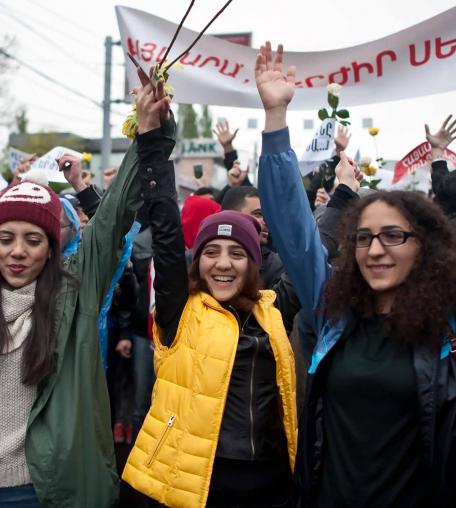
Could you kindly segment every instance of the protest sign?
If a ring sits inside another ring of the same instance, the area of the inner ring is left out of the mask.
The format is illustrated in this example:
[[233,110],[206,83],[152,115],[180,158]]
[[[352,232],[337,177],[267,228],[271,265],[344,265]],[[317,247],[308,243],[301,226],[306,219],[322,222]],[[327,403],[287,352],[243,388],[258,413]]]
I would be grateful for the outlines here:
[[302,176],[303,176],[315,170],[320,163],[331,158],[334,154],[335,150],[334,136],[335,124],[335,118],[327,118],[322,123],[320,127],[307,147],[299,163]]
[[22,159],[29,157],[31,157],[32,154],[27,153],[17,149],[13,147],[9,147],[8,150],[8,164],[9,168],[13,174],[16,172],[17,167],[20,163]]
[[[412,150],[402,159],[396,163],[392,183],[395,184],[408,175],[412,175],[416,174],[417,170],[425,166],[430,170],[431,158],[431,146],[429,142],[423,142]],[[451,169],[456,168],[456,154],[450,150],[446,149],[443,156],[448,162]]]
[[[296,52],[284,54],[284,66],[295,65],[297,69],[296,95],[289,108],[297,110],[318,108],[328,83],[335,82],[344,86],[344,102],[348,106],[360,105],[420,96],[453,90],[456,71],[456,6],[445,12],[399,32],[375,41],[347,48],[318,52]],[[194,103],[241,107],[261,107],[254,79],[254,68],[257,50],[228,42],[205,34],[198,43],[178,61],[183,69],[172,68],[169,83],[175,87],[175,101],[182,103]],[[124,53],[128,51],[147,69],[153,64],[161,61],[176,29],[176,24],[142,11],[118,5],[116,11]],[[197,35],[194,31],[182,28],[170,54],[171,60],[187,48]],[[134,65],[127,59],[127,74],[131,89],[139,83]]]
[[43,171],[46,175],[49,182],[68,183],[60,169],[55,159],[61,158],[65,153],[81,159],[82,158],[82,154],[71,149],[60,146],[54,148],[38,159],[32,164],[30,169],[37,169]]
[[8,186],[8,182],[5,179],[1,173],[0,176],[0,191],[4,189]]

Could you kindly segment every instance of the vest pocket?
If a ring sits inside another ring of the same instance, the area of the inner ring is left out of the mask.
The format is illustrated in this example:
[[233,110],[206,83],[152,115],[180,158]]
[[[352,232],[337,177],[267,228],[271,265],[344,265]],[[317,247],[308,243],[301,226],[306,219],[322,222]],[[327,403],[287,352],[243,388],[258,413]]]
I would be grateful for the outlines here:
[[156,444],[147,458],[145,465],[149,468],[151,465],[165,441],[173,425],[174,425],[175,417],[173,414],[169,419],[164,429],[161,434],[157,440]]

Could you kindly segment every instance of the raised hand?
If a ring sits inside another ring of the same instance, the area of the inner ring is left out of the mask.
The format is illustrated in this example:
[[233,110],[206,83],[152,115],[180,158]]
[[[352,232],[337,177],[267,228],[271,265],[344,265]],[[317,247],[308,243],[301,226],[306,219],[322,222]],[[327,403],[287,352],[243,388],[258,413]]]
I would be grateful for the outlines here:
[[329,195],[323,187],[322,187],[317,190],[316,198],[314,204],[315,208],[317,208],[325,204],[330,200],[330,196]]
[[236,129],[233,133],[230,131],[228,121],[219,121],[216,125],[216,129],[213,131],[217,138],[220,143],[224,149],[225,152],[233,151],[232,143],[236,136],[239,129]]
[[246,170],[241,169],[240,161],[236,160],[231,169],[228,173],[228,181],[230,186],[241,186],[245,179],[248,173],[248,166]]
[[138,133],[141,134],[160,127],[162,123],[168,121],[170,114],[170,99],[167,95],[164,89],[164,83],[162,79],[158,81],[156,89],[153,88],[151,81],[141,70],[138,70],[138,75],[142,84],[142,88],[135,88],[134,92],[136,100],[136,111],[138,119]]
[[16,175],[21,175],[29,171],[31,166],[38,158],[36,154],[36,153],[25,156],[26,157],[22,158],[16,169]]
[[118,169],[114,167],[109,167],[111,168],[104,169],[103,172],[103,184],[105,189],[108,189],[111,184],[117,175],[118,173]]
[[430,144],[432,149],[438,149],[442,150],[446,149],[449,144],[456,139],[456,119],[452,121],[452,115],[449,115],[443,123],[438,132],[431,134],[429,127],[426,123],[425,125],[426,139]]
[[362,179],[361,173],[355,162],[350,158],[346,156],[345,152],[340,152],[340,161],[336,167],[335,171],[339,184],[346,184],[349,188],[355,192],[358,192],[360,187],[360,183]]
[[340,152],[345,151],[348,146],[351,136],[347,128],[341,125],[338,125],[336,135],[334,139],[336,147],[336,152],[339,156]]
[[283,46],[279,44],[273,60],[271,45],[268,40],[261,48],[256,60],[255,71],[255,75],[257,87],[266,115],[265,131],[277,130],[286,126],[286,112],[288,104],[292,99],[294,94],[296,69],[294,66],[289,67],[285,76],[282,71],[283,65]]
[[76,192],[80,192],[89,186],[84,182],[84,177],[82,168],[81,159],[69,154],[64,154],[61,158],[56,160],[59,166],[59,170],[63,172],[65,178],[70,184]]

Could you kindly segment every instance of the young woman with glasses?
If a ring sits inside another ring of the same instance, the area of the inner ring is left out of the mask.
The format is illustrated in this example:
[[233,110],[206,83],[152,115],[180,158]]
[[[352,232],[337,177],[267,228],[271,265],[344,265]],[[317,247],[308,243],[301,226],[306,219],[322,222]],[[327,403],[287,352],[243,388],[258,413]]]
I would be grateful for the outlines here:
[[286,119],[287,106],[294,94],[295,68],[282,75],[282,47],[272,59],[271,45],[261,47],[256,64],[257,85],[266,113],[266,122],[260,166],[260,193],[264,215],[282,260],[299,296],[305,312],[319,338],[312,358],[306,408],[300,421],[297,475],[302,507],[361,507],[378,508],[431,506],[448,508],[456,506],[456,364],[452,337],[455,330],[452,309],[456,300],[456,243],[450,224],[438,207],[423,197],[411,192],[379,192],[357,201],[353,193],[358,189],[355,166],[343,153],[336,171],[340,184],[333,199],[356,201],[355,206],[348,208],[341,226],[339,255],[332,268],[328,264],[301,180],[296,157],[290,145]]

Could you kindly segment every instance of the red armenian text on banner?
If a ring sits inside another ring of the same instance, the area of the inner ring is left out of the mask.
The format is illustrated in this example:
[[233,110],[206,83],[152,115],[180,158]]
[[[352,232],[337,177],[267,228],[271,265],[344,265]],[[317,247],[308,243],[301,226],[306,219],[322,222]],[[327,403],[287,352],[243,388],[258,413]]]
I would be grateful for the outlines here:
[[[431,163],[431,146],[427,141],[422,143],[408,153],[405,157],[396,163],[392,183],[394,184],[400,181],[405,176],[409,174],[415,174],[418,169]],[[453,152],[445,148],[443,156],[450,164],[454,168],[456,168],[456,153]]]
[[[319,109],[326,84],[334,82],[344,86],[344,104],[351,106],[403,99],[454,90],[454,77],[456,73],[456,6],[445,12],[406,29],[378,40],[347,48],[318,52],[285,52],[284,57],[284,66],[295,65],[297,69],[296,93],[290,109]],[[258,50],[226,41],[210,35],[204,35],[193,48],[179,59],[181,70],[172,68],[169,82],[175,89],[175,101],[181,103],[194,103],[241,107],[261,107],[254,79],[254,66]],[[162,60],[178,25],[154,15],[128,7],[117,6],[116,11],[124,53],[130,52],[145,69]],[[192,44],[198,33],[183,27],[169,55],[171,61]],[[126,64],[130,88],[138,84],[135,66],[128,60]]]

